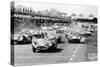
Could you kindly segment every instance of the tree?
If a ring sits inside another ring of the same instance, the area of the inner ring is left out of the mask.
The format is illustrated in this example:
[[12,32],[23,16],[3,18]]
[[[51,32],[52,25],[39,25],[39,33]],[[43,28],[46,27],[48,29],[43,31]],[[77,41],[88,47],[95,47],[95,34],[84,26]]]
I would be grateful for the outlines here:
[[84,17],[83,14],[80,14],[79,17]]
[[89,17],[94,17],[94,15],[93,14],[89,14]]
[[41,11],[37,11],[36,14],[37,15],[42,15],[42,12]]
[[73,17],[77,16],[74,12],[73,14],[72,12],[71,17]]
[[50,12],[46,9],[47,10],[41,11],[42,15],[46,16],[50,16]]
[[48,12],[50,12],[50,16],[55,17],[60,17],[58,18],[64,17],[62,16],[66,14],[64,13],[59,11],[53,8]]
[[67,13],[62,13],[62,17],[66,18],[67,17]]

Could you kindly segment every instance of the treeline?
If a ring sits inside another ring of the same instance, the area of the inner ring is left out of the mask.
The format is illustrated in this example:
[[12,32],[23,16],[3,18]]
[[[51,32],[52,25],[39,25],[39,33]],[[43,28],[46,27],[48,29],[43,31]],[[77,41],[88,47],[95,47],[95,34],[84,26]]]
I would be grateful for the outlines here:
[[11,8],[11,15],[17,14],[24,15],[31,15],[32,17],[36,16],[40,16],[51,17],[64,18],[68,17],[67,16],[67,13],[61,12],[53,8],[49,10],[45,9],[47,10],[35,11],[35,10],[31,8],[27,8],[21,5],[19,5],[15,7],[14,7],[12,3]]

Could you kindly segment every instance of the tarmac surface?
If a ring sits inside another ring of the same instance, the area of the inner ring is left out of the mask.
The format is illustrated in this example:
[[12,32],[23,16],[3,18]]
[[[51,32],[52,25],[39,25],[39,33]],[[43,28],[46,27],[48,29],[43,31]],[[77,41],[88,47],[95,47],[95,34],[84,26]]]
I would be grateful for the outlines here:
[[56,50],[52,51],[43,51],[38,53],[34,53],[32,50],[32,45],[30,44],[20,45],[12,45],[12,47],[14,46],[14,64],[17,66],[30,65],[45,64],[51,64],[60,63],[64,63],[79,62],[83,62],[88,61],[87,46],[86,44],[69,44],[67,41],[67,39],[63,39],[66,41],[60,44],[58,44],[58,46]]

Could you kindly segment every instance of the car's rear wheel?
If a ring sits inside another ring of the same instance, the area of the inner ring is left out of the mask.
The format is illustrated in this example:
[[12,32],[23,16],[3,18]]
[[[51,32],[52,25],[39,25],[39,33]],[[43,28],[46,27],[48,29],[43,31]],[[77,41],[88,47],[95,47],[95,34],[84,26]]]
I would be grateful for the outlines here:
[[55,43],[54,42],[50,48],[52,50],[58,49],[57,48],[57,44]]
[[61,38],[60,36],[57,40],[57,43],[60,43],[61,42]]
[[17,45],[17,40],[11,40],[11,44],[13,45]]

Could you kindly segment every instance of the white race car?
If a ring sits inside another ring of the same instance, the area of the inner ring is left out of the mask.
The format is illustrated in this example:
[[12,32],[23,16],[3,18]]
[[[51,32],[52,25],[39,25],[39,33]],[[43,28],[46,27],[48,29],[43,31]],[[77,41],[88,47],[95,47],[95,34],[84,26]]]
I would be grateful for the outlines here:
[[54,49],[58,48],[57,47],[57,45],[56,38],[49,38],[45,36],[47,35],[41,34],[37,34],[33,36],[32,41],[32,46],[33,52],[37,52],[41,50]]

